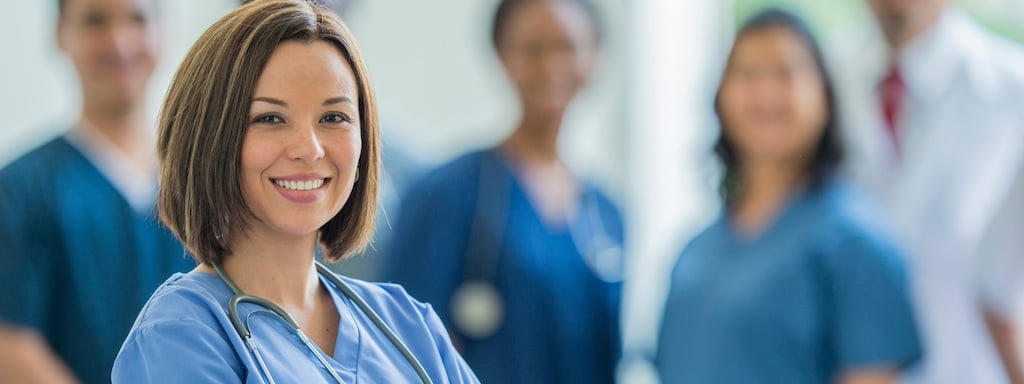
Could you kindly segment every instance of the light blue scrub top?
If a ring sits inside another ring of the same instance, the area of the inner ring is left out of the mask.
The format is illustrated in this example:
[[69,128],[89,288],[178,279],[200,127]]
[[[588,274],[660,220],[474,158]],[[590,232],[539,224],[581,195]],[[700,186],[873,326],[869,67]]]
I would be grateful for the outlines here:
[[689,243],[674,267],[660,335],[656,364],[662,383],[737,383],[833,383],[839,373],[852,369],[870,367],[903,368],[917,361],[923,353],[907,293],[907,283],[901,254],[882,229],[882,222],[870,203],[842,182],[833,181],[794,197],[765,232],[752,239],[736,232],[727,214]]
[[[263,383],[262,374],[254,357],[233,327],[227,312],[227,302],[232,296],[230,290],[216,275],[198,272],[175,274],[158,289],[143,309],[115,361],[112,376],[113,383]],[[452,345],[443,325],[430,306],[413,300],[399,285],[376,284],[340,277],[347,284],[375,310],[420,361],[434,383],[478,383],[476,377]],[[346,383],[420,383],[411,364],[362,311],[336,287],[321,276],[321,283],[328,287],[340,316],[338,338],[333,357],[321,352]],[[277,383],[334,383],[333,379],[286,324],[260,307],[249,303],[241,303],[238,309],[242,319],[248,318],[253,336],[270,371]]]

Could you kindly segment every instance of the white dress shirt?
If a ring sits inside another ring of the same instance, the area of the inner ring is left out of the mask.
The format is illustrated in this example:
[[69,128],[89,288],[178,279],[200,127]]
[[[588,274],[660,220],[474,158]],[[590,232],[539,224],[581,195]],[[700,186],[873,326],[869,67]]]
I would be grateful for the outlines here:
[[1007,382],[998,355],[985,328],[980,309],[982,304],[1011,317],[1019,280],[1024,279],[1024,243],[1024,136],[1024,50],[984,30],[959,10],[947,9],[937,23],[898,52],[897,61],[907,88],[898,122],[899,150],[894,149],[883,125],[879,87],[894,61],[879,32],[873,29],[868,38],[851,46],[834,63],[843,133],[848,149],[848,167],[854,178],[878,196],[889,212],[907,252],[917,313],[926,353],[924,361],[904,377],[907,382],[937,384],[999,384]]

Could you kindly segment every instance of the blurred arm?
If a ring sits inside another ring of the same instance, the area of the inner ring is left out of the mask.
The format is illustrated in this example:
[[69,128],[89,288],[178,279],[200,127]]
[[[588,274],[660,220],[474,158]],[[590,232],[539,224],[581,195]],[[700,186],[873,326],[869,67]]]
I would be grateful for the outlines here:
[[1019,331],[1017,326],[1008,318],[986,308],[984,312],[985,323],[996,347],[1007,373],[1007,376],[1012,384],[1024,384],[1024,357],[1021,353],[1019,343]]
[[48,347],[43,338],[33,331],[4,324],[0,324],[0,382],[4,383],[47,384],[54,384],[77,383],[69,370]]
[[853,371],[843,374],[837,382],[839,384],[892,384],[898,382],[898,375],[896,369],[880,368],[875,369],[869,369]]
[[1020,343],[1020,325],[1024,319],[1020,315],[1020,308],[1017,308],[1024,292],[1024,253],[1024,222],[1024,165],[1020,165],[1020,170],[1009,193],[998,209],[991,225],[986,231],[980,248],[979,257],[981,261],[980,274],[978,281],[981,292],[981,311],[986,326],[998,353],[1010,383],[1017,384],[1024,384],[1024,357]]

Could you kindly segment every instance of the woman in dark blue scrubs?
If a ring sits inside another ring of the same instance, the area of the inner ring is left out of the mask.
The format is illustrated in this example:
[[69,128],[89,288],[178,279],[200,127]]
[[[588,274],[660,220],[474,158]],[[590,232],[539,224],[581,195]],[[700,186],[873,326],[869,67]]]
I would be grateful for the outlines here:
[[599,41],[598,25],[590,4],[580,0],[504,0],[500,4],[494,20],[493,44],[521,103],[522,115],[514,132],[497,147],[467,154],[432,172],[405,195],[388,254],[390,280],[400,283],[415,297],[431,303],[449,327],[454,339],[482,383],[612,383],[619,352],[618,315],[622,257],[622,223],[615,206],[593,185],[579,179],[565,167],[556,148],[564,114],[589,77]]
[[899,372],[919,359],[922,350],[909,303],[906,278],[901,256],[872,206],[834,174],[842,154],[837,141],[835,100],[819,49],[803,22],[784,11],[770,10],[752,18],[738,33],[717,95],[716,108],[723,129],[715,149],[725,168],[721,189],[726,204],[722,216],[685,248],[674,267],[660,335],[656,366],[663,383],[895,383]]

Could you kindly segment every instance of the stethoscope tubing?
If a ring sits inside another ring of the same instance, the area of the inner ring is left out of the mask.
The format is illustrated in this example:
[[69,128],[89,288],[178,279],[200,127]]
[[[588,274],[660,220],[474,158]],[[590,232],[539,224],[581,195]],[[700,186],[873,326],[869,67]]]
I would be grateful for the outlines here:
[[[221,279],[228,287],[233,295],[228,304],[228,314],[231,322],[236,331],[243,339],[249,349],[253,354],[267,382],[271,384],[275,383],[252,336],[251,330],[241,318],[238,312],[238,304],[246,302],[262,307],[287,324],[298,336],[303,343],[338,383],[345,383],[331,367],[324,356],[314,347],[311,340],[303,333],[298,325],[290,315],[280,307],[269,301],[243,292],[228,276],[218,264],[213,264],[213,268]],[[406,344],[399,339],[397,335],[368,303],[332,272],[319,262],[315,262],[317,271],[340,290],[347,297],[360,308],[399,351],[412,366],[423,383],[432,384],[432,381],[421,363],[412,353]]]

